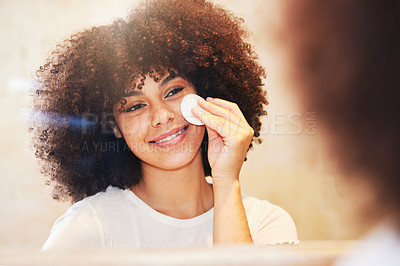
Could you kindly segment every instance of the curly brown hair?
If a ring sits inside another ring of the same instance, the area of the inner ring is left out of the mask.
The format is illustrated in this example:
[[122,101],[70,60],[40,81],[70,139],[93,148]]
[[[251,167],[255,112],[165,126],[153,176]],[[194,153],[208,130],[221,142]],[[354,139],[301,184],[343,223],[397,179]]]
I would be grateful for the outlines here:
[[[123,100],[136,85],[136,81],[148,73],[156,80],[155,73],[162,74],[167,70],[172,74],[178,73],[193,84],[199,95],[221,98],[237,103],[249,123],[255,131],[253,140],[260,142],[259,136],[261,127],[260,116],[266,114],[262,105],[268,104],[262,82],[265,72],[256,59],[256,55],[249,44],[244,41],[248,34],[242,25],[243,21],[222,8],[203,0],[148,0],[137,7],[126,20],[119,19],[106,26],[97,27],[75,34],[56,49],[46,63],[37,71],[40,84],[34,98],[35,124],[33,128],[36,156],[41,159],[42,172],[50,178],[47,184],[54,184],[53,197],[57,199],[76,201],[105,190],[109,184],[123,189],[132,187],[141,180],[141,162],[129,149],[123,139],[117,139],[110,129],[114,121],[113,112],[113,105]],[[205,175],[210,175],[210,168],[207,157],[207,133],[201,145]]]

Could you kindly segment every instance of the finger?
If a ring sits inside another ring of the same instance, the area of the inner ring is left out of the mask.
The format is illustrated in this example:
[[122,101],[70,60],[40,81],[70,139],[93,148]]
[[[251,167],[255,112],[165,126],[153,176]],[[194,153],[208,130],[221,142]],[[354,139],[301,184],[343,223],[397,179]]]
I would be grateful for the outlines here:
[[238,131],[240,131],[239,125],[237,125],[222,117],[211,114],[206,113],[195,108],[191,109],[195,117],[199,119],[205,126],[215,131],[220,135],[223,137],[227,137],[234,134],[238,133]]
[[211,102],[208,102],[202,99],[201,98],[198,102],[199,106],[203,108],[205,110],[209,112],[214,115],[222,117],[233,123],[237,125],[240,123],[240,118],[238,117],[233,113],[227,109],[217,105]]
[[207,97],[207,101],[208,101],[214,104],[222,107],[228,110],[234,114],[239,118],[245,119],[245,118],[238,105],[235,103],[225,100],[217,98]]

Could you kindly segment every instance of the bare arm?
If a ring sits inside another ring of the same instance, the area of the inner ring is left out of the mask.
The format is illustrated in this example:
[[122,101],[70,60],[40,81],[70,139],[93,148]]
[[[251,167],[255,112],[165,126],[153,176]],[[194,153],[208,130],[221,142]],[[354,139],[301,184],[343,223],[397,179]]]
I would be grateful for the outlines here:
[[220,99],[207,98],[207,102],[199,100],[199,105],[212,114],[208,114],[193,109],[193,113],[197,117],[206,125],[209,139],[208,153],[208,157],[212,171],[214,198],[214,217],[213,238],[214,244],[236,244],[252,243],[252,240],[241,196],[239,178],[239,174],[250,143],[254,134],[253,130],[248,124],[239,108],[236,104]]
[[251,243],[253,242],[251,237],[242,201],[240,190],[240,185],[238,180],[217,180],[220,178],[214,178],[213,188],[214,190],[214,225],[213,238],[214,244],[244,243]]

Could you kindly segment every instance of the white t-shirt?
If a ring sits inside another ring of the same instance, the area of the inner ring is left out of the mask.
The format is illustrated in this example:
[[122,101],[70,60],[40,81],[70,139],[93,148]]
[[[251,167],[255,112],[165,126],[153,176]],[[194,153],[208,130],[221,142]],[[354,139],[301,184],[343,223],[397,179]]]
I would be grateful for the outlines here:
[[[87,248],[91,249],[98,248],[152,248],[171,247],[175,248],[186,247],[211,247],[213,231],[213,208],[206,212],[196,217],[188,219],[177,219],[157,212],[139,198],[130,189],[124,190],[109,186],[106,191],[86,198],[72,205],[54,224],[49,237],[41,250],[66,250]],[[259,200],[255,198],[244,196],[243,202],[250,230],[255,246],[259,246],[286,243],[293,244],[298,242],[295,225],[289,214],[283,209],[264,200]]]

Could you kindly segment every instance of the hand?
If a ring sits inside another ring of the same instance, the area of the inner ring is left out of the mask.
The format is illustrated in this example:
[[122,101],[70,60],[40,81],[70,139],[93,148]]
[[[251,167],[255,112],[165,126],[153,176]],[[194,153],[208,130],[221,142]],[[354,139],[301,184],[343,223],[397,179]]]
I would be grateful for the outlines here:
[[233,179],[238,179],[241,168],[247,153],[248,148],[254,135],[254,131],[247,122],[244,116],[236,104],[225,100],[207,97],[207,101],[201,100],[198,101],[200,107],[211,113],[211,115],[193,108],[192,112],[207,128],[209,142],[208,149],[208,158],[212,172],[212,177],[220,179],[224,178]]

